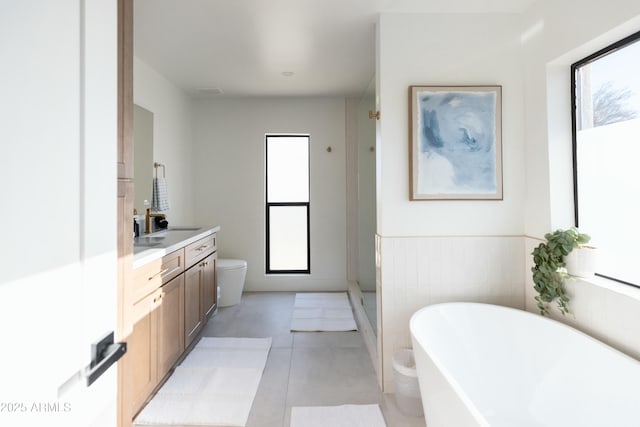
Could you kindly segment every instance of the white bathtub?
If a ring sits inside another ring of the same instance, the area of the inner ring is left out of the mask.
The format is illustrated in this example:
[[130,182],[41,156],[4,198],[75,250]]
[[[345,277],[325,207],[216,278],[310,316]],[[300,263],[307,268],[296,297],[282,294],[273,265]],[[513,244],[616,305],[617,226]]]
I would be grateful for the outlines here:
[[566,325],[532,313],[494,305],[470,303],[445,303],[422,308],[411,317],[410,327],[427,427],[501,426],[506,427],[553,426],[564,427],[640,427],[640,362]]

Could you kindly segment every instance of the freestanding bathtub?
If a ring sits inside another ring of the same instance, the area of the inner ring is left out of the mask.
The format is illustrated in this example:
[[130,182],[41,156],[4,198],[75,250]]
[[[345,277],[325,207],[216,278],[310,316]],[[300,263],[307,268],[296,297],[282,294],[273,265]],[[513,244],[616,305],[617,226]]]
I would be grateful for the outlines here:
[[421,394],[427,427],[497,426],[504,427],[554,426],[561,427],[640,427],[640,362],[570,327],[542,316],[510,308],[480,303],[447,303],[429,306],[418,311],[411,317],[410,326]]

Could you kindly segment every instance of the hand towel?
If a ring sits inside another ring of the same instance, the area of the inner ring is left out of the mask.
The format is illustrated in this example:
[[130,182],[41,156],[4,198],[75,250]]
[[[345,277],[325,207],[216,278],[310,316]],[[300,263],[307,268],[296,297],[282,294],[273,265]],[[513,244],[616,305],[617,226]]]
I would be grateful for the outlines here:
[[157,212],[161,212],[169,210],[170,208],[168,193],[167,183],[165,178],[157,178],[156,176],[153,180],[152,203],[151,207],[152,211]]

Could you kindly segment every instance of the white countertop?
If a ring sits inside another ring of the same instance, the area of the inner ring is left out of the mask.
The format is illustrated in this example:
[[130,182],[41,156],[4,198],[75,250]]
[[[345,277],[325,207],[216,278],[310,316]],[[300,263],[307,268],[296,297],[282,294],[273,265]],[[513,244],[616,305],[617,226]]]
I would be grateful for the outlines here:
[[172,252],[188,245],[200,239],[220,231],[220,226],[170,226],[167,230],[163,230],[148,234],[143,234],[134,239],[133,269],[138,268],[150,262],[160,258]]

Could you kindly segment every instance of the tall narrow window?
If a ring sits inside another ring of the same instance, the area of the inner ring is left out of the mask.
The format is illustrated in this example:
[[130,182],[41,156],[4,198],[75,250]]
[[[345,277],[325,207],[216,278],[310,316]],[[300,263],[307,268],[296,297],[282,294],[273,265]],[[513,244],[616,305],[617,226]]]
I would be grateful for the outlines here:
[[309,210],[310,206],[309,187],[309,135],[278,135],[268,134],[266,138],[266,274],[310,274]]
[[572,78],[574,109],[573,122],[574,176],[576,223],[582,231],[592,236],[591,243],[599,248],[597,274],[625,283],[640,286],[640,271],[637,267],[640,251],[637,245],[640,235],[638,220],[640,216],[640,169],[637,164],[640,157],[640,144],[638,138],[640,134],[640,31],[572,65]]

